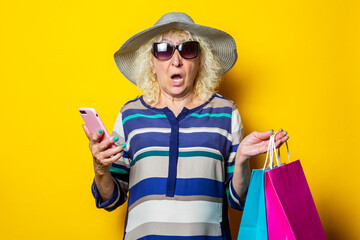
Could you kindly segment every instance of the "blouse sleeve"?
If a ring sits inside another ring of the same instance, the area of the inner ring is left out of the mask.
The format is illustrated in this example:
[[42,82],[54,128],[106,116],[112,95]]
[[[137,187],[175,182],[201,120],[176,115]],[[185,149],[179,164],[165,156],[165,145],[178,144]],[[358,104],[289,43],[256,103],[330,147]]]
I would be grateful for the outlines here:
[[[95,199],[96,205],[99,208],[103,208],[108,211],[111,211],[115,209],[119,206],[126,202],[129,183],[129,179],[130,163],[126,147],[125,148],[123,156],[110,167],[110,172],[112,176],[114,183],[114,190],[112,196],[106,201],[102,203],[95,181],[93,181],[92,188],[92,193]],[[116,143],[117,145],[121,145],[125,143],[125,139],[122,121],[122,113],[120,112],[117,118],[111,135],[119,137],[119,139]]]
[[228,201],[231,207],[238,210],[243,210],[243,205],[240,201],[240,199],[235,190],[233,186],[232,181],[235,164],[235,158],[237,149],[240,143],[243,138],[243,126],[241,120],[241,118],[239,112],[236,107],[235,103],[233,106],[231,126],[231,134],[232,138],[231,152],[229,158],[227,159],[226,166],[226,172],[227,170],[226,179],[226,192]]

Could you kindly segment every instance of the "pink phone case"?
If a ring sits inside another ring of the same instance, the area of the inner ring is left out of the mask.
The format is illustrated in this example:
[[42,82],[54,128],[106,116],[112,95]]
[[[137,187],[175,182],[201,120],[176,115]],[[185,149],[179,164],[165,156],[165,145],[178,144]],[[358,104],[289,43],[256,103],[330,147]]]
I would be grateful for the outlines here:
[[86,124],[92,134],[99,131],[100,128],[104,133],[103,137],[99,140],[101,141],[105,138],[111,137],[110,136],[108,132],[101,119],[97,113],[95,109],[91,108],[79,108],[79,112]]

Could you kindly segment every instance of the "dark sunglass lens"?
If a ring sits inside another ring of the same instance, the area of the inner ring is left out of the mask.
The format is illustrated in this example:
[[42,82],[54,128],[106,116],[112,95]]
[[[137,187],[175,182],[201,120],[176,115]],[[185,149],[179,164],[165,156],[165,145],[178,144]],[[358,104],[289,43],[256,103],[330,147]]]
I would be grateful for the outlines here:
[[185,42],[182,44],[182,48],[180,49],[181,55],[183,58],[190,59],[197,57],[198,54],[199,44],[198,42],[193,41],[191,42]]
[[167,43],[158,43],[154,45],[154,53],[155,57],[159,59],[160,60],[165,60],[169,59],[172,55],[173,51],[173,49],[171,45]]

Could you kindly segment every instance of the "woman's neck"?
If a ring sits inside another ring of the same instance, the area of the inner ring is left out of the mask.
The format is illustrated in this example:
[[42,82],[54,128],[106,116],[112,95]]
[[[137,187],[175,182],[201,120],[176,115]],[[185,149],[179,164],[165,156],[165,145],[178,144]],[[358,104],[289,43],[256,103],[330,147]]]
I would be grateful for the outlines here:
[[159,102],[154,106],[158,108],[162,108],[166,107],[170,109],[174,114],[176,117],[180,114],[184,107],[191,109],[200,105],[204,103],[204,101],[199,100],[201,99],[196,98],[194,93],[192,92],[191,92],[185,96],[179,97],[177,97],[171,96],[165,93],[161,93],[160,95]]

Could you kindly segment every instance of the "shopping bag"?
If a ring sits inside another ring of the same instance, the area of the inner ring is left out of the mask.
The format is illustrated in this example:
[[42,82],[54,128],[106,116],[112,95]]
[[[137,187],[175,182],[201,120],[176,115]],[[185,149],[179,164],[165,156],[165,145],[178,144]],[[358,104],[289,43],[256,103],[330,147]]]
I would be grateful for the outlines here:
[[238,235],[238,240],[267,240],[267,228],[266,217],[265,200],[264,177],[264,170],[260,169],[254,169],[252,172],[248,191]]
[[[251,177],[244,208],[239,230],[238,236],[238,240],[268,240],[267,224],[266,213],[265,198],[265,194],[264,171],[268,160],[270,149],[272,153],[272,145],[269,143],[268,149],[265,162],[263,169],[253,169],[252,172]],[[270,158],[272,163],[273,156],[271,154]]]
[[[266,208],[268,232],[268,239],[271,240],[310,240],[322,240],[326,238],[319,216],[308,185],[306,178],[299,160],[283,165],[280,164],[280,159],[275,157],[278,167],[273,167],[274,163],[270,160],[269,168],[273,168],[265,171],[265,190]],[[276,151],[274,142],[275,136],[273,134],[272,143],[273,151]]]

